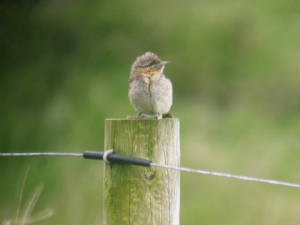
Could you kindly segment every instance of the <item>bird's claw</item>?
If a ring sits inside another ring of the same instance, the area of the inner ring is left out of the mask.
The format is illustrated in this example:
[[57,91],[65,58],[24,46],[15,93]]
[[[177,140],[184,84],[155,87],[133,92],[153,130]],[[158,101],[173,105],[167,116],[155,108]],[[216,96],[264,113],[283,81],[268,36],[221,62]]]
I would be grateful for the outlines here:
[[140,112],[136,115],[129,115],[128,114],[127,119],[151,119],[160,120],[164,118],[172,118],[172,115],[170,114],[160,114],[162,113],[149,114]]
[[133,116],[132,116],[126,118],[139,119],[152,119],[161,120],[163,117],[164,116],[160,113],[153,114],[149,114],[141,112],[139,113],[137,114],[139,115]]

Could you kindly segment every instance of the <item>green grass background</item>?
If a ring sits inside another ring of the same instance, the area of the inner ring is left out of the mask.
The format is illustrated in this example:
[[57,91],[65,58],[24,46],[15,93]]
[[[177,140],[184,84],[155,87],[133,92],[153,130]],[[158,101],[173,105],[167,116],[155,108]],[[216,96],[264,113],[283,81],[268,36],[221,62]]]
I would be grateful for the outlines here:
[[[159,1],[110,1],[106,0],[96,1],[32,1],[8,1],[0,3],[0,144],[1,152],[55,151],[66,152],[80,152],[86,149],[103,149],[104,123],[105,118],[121,118],[135,113],[128,101],[128,78],[131,65],[137,56],[149,50],[158,54],[162,59],[173,61],[164,72],[172,80],[174,88],[174,103],[171,114],[181,119],[181,143],[182,165],[194,168],[205,169],[287,181],[299,183],[299,2],[294,0],[214,1],[177,0]],[[77,159],[33,158],[0,158],[0,223],[15,217],[23,179],[26,169],[30,167],[21,207],[23,211],[34,190],[38,185],[43,184],[44,188],[32,214],[33,215],[46,208],[52,208],[56,214],[38,224],[70,224],[74,225],[89,224],[102,224],[102,182],[103,176],[102,163]],[[299,224],[299,189],[188,174],[182,174],[181,179],[181,225],[206,224],[250,225]]]

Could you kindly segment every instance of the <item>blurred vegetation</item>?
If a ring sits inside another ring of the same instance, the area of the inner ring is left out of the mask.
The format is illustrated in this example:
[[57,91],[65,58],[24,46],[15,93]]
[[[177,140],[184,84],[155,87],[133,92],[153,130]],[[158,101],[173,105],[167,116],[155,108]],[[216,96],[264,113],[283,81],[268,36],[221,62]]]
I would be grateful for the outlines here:
[[[79,152],[85,149],[103,149],[104,118],[123,117],[135,113],[127,100],[128,78],[130,67],[136,57],[148,50],[155,52],[163,59],[173,61],[164,71],[174,84],[174,104],[171,113],[181,119],[181,140],[182,162],[185,166],[288,181],[299,183],[299,87],[299,2],[279,0],[230,1],[136,1],[73,1],[5,1],[0,4],[0,93],[1,99],[0,122],[0,152],[53,151]],[[1,178],[0,193],[0,222],[15,217],[22,180],[26,169],[30,167],[23,199],[29,199],[36,186],[43,184],[44,189],[35,207],[37,211],[47,208],[54,209],[54,215],[38,224],[102,224],[102,163],[75,159],[31,158],[16,159],[0,159]],[[186,174],[182,174],[181,201],[181,224],[299,224],[299,191],[289,188]]]

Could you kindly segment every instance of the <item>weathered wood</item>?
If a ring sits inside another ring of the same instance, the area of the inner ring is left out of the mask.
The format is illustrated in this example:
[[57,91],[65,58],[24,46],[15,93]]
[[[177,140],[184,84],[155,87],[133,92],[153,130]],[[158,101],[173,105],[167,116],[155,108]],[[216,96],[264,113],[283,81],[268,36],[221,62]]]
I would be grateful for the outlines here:
[[[110,164],[112,165],[105,164],[104,189],[104,225],[111,225],[175,225],[179,225],[180,189],[180,172],[162,169],[145,168],[131,165]],[[170,165],[179,166],[180,162],[179,123],[179,119],[173,118],[172,119],[152,120],[110,119],[106,120],[105,129],[105,149],[109,149],[113,148],[116,153],[122,154],[134,157],[139,157],[152,160],[154,162]]]

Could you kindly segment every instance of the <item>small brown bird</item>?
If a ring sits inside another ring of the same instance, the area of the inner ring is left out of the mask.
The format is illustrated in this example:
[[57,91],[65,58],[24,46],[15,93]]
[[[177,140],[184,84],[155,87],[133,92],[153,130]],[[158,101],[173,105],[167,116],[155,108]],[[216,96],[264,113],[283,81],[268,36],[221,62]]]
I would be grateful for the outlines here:
[[160,60],[158,56],[151,52],[147,52],[137,58],[132,66],[130,75],[129,84],[129,98],[131,103],[135,109],[138,113],[139,117],[154,117],[160,119],[169,112],[172,105],[172,84],[170,80],[166,78],[163,73],[165,66],[170,62]]

